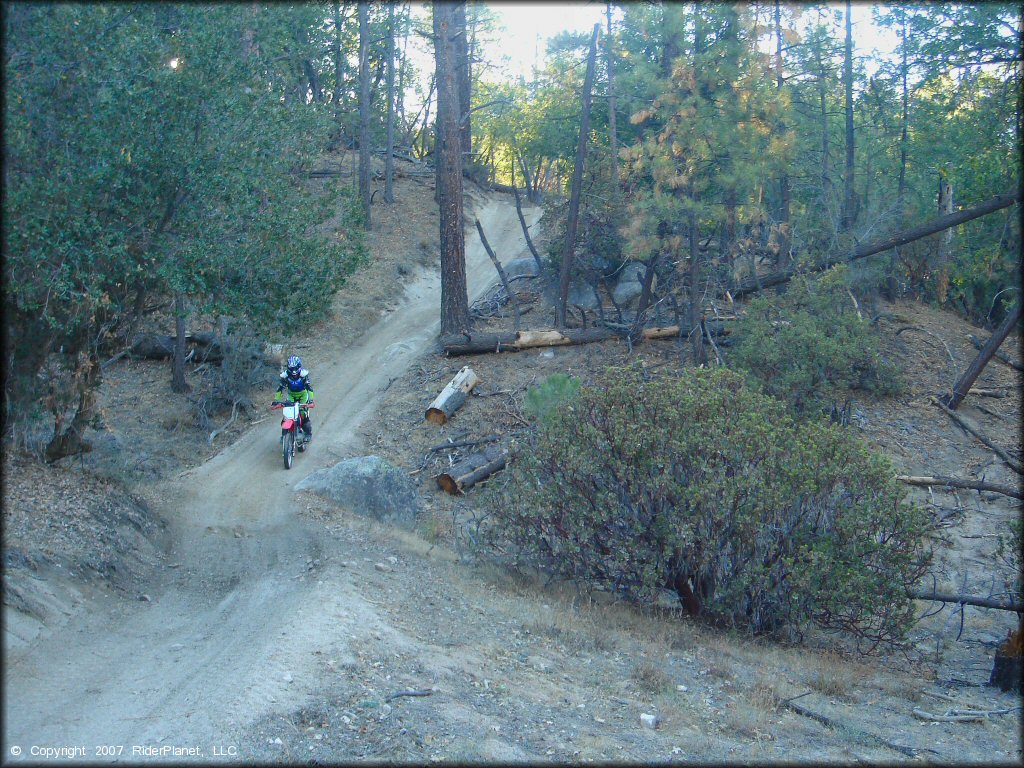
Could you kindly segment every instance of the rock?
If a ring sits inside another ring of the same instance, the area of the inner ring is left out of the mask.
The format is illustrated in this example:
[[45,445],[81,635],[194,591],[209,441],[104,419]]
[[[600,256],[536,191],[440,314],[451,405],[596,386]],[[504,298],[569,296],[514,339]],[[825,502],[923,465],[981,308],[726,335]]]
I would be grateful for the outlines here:
[[573,282],[570,286],[568,297],[568,306],[578,305],[586,309],[596,309],[598,305],[594,292],[591,286],[585,283]]
[[656,714],[650,713],[643,713],[640,717],[641,721],[644,726],[653,730],[657,728],[660,723],[660,719]]
[[330,499],[340,506],[389,524],[409,529],[414,527],[420,504],[413,485],[404,473],[378,456],[365,456],[344,460],[332,467],[315,471],[296,485],[295,490],[308,490]]
[[283,676],[283,678],[284,682],[289,683],[293,682],[293,677],[290,672],[285,672]]
[[395,565],[398,563],[398,558],[395,556],[389,556],[387,559],[390,564]]
[[637,262],[632,262],[625,265],[612,292],[615,302],[622,307],[632,304],[642,293],[643,281],[646,269],[644,265]]
[[387,565],[383,563],[376,563],[374,568],[378,571],[386,573],[391,572],[392,569]]
[[511,279],[515,277],[526,276],[532,277],[537,275],[537,264],[535,259],[531,257],[520,258],[503,265],[507,278]]

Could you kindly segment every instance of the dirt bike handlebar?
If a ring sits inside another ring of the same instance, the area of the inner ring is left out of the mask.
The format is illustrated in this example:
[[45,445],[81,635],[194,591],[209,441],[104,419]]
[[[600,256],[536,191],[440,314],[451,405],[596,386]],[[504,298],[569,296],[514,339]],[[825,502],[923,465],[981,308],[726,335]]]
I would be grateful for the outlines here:
[[273,409],[280,409],[287,405],[299,405],[306,408],[311,408],[315,407],[315,401],[310,401],[306,403],[294,403],[276,402],[272,403],[270,407]]

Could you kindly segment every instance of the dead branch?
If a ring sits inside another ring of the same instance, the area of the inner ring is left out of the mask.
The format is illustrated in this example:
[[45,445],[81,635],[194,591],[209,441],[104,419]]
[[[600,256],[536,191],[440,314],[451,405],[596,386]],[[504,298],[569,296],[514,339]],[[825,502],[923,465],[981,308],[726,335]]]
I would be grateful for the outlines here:
[[1013,709],[983,710],[949,710],[945,715],[937,715],[914,707],[912,711],[913,716],[918,719],[931,722],[977,722],[987,720],[990,716],[1009,714]]
[[[937,218],[887,238],[871,242],[856,248],[852,255],[829,259],[820,264],[809,267],[803,271],[810,272],[823,271],[835,265],[852,261],[883,252],[964,223],[1017,203],[1021,198],[1021,191],[998,196],[987,201],[963,210]],[[731,292],[733,299],[742,296],[789,281],[799,272],[795,268],[761,276],[756,280],[749,279],[742,281]]]
[[1011,487],[987,482],[942,476],[913,476],[897,475],[896,479],[908,485],[921,486],[940,486],[954,488],[963,488],[981,491],[990,491],[1020,499],[1024,499],[1024,494],[1020,490]]
[[[997,350],[993,355],[1002,362],[1020,371],[1024,372],[1024,365],[1017,361],[1001,350]],[[984,342],[973,334],[969,334],[968,337],[974,347],[980,350],[984,347]]]
[[445,443],[429,448],[427,453],[431,453],[443,450],[464,447],[469,447],[496,441],[500,439],[501,435],[492,435],[490,436],[476,440],[467,440]]
[[944,347],[951,362],[955,363],[956,362],[948,346],[943,339],[929,330],[916,326],[910,325],[902,327],[896,331],[894,335],[898,336],[903,332],[910,330],[916,330],[931,336],[939,341]]
[[875,734],[849,727],[829,717],[813,711],[791,700],[787,700],[783,703],[787,708],[800,715],[816,721],[829,728],[846,730],[857,734],[911,758],[917,758],[920,751],[928,751],[934,753],[936,751],[926,748],[920,750],[910,747],[893,743]]
[[233,401],[231,417],[221,428],[211,431],[207,442],[211,445],[216,436],[217,436],[223,432],[235,421],[237,413],[237,407],[239,403],[237,399]]
[[980,429],[962,415],[950,409],[936,398],[931,396],[931,401],[948,415],[951,419],[996,453],[1009,467],[1019,474],[1024,474],[1024,466],[1019,462],[981,433]]

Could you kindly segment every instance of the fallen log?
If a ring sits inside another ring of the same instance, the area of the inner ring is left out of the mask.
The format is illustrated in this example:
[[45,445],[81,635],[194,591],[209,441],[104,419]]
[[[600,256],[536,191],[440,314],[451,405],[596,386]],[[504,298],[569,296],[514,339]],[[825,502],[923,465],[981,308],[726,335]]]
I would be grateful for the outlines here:
[[1020,613],[1024,612],[1024,603],[1013,601],[1000,600],[993,598],[939,592],[934,589],[930,591],[912,589],[908,589],[905,594],[912,599],[966,605]]
[[[166,359],[173,356],[176,341],[174,336],[149,333],[144,333],[135,337],[129,353],[135,358],[150,359]],[[194,344],[205,347],[213,347],[216,343],[215,335],[211,333],[199,333],[195,334],[188,334],[184,337],[187,343]]]
[[484,452],[472,454],[435,478],[440,488],[452,495],[462,495],[467,490],[479,482],[489,477],[506,466],[507,452],[496,446],[489,446]]
[[1021,318],[1024,302],[1018,301],[1013,311],[1009,312],[1003,321],[980,350],[977,356],[958,379],[954,385],[950,396],[946,402],[948,408],[955,410],[966,395],[977,378],[1013,328]]
[[[441,345],[446,355],[454,355],[518,351],[530,348],[584,344],[625,336],[625,333],[606,326],[585,329],[545,330],[528,330],[516,332],[451,335],[441,338]],[[644,328],[641,336],[647,340],[675,338],[683,334],[679,325]],[[722,321],[706,321],[707,331],[721,337],[730,333]]]
[[989,491],[1024,500],[1024,493],[1020,490],[1011,487],[993,483],[942,476],[911,476],[897,475],[896,479],[908,485],[921,486],[936,486],[971,489],[981,491]]
[[1017,192],[1001,195],[967,209],[943,216],[883,239],[870,242],[856,248],[852,254],[831,259],[816,265],[799,269],[793,268],[741,281],[737,286],[729,291],[732,297],[736,298],[787,282],[799,273],[809,273],[823,271],[838,264],[845,263],[880,253],[948,229],[1010,206],[1020,201],[1022,192]]
[[1019,474],[1024,474],[1024,466],[1004,450],[985,436],[975,424],[962,415],[950,409],[937,398],[931,397],[931,401],[942,410],[956,423],[983,443],[1005,462],[1008,466]]
[[[1024,365],[1015,360],[1002,350],[997,350],[994,355],[998,359],[1005,364],[1018,370],[1024,372]],[[974,347],[980,350],[984,347],[985,342],[972,334],[969,334],[968,337]]]
[[437,396],[427,409],[425,416],[427,421],[441,426],[447,422],[458,408],[464,404],[473,388],[481,380],[469,366],[464,366]]

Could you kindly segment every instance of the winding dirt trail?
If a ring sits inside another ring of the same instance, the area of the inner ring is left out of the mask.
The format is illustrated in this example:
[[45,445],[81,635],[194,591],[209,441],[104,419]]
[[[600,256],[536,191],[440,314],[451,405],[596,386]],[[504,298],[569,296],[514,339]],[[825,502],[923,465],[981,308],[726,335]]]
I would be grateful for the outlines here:
[[[352,627],[385,626],[387,622],[371,601],[356,593],[353,571],[343,568],[322,528],[294,513],[293,487],[308,474],[355,451],[357,430],[372,410],[379,392],[437,338],[440,277],[423,270],[410,277],[404,300],[333,360],[308,359],[317,376],[316,439],[308,452],[297,456],[292,471],[282,469],[275,418],[255,428],[210,461],[152,489],[158,512],[169,521],[174,542],[169,565],[145,591],[151,600],[135,602],[97,594],[87,608],[51,636],[9,655],[5,689],[5,744],[21,746],[21,760],[31,760],[30,747],[83,747],[80,757],[89,762],[112,760],[126,762],[159,756],[132,748],[195,747],[199,752],[176,757],[204,762],[232,756],[223,736],[268,713],[293,709],[317,685],[312,652],[330,632],[339,636],[339,615]],[[482,206],[478,217],[505,260],[525,255],[526,249],[514,207],[492,197]],[[467,274],[471,300],[495,281],[494,270],[475,233],[467,229]],[[107,757],[95,751],[100,744],[120,748]]]

